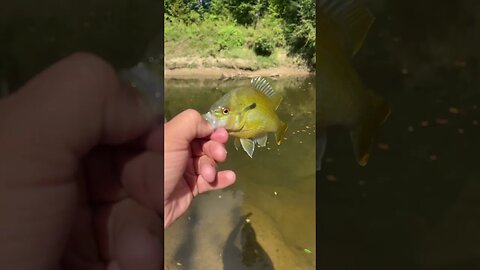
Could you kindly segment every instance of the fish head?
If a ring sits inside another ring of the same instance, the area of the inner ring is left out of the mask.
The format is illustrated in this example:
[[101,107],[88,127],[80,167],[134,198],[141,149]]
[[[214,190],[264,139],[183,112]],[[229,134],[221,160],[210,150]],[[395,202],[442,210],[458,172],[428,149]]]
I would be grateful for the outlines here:
[[245,100],[241,96],[237,95],[237,91],[233,90],[225,95],[212,105],[207,113],[203,115],[206,120],[213,126],[216,128],[222,127],[229,131],[236,131],[241,130],[244,124],[245,113]]
[[218,107],[214,109],[210,109],[207,113],[203,115],[204,119],[216,128],[224,127],[225,128],[227,124],[228,119],[228,115],[230,110],[228,107]]

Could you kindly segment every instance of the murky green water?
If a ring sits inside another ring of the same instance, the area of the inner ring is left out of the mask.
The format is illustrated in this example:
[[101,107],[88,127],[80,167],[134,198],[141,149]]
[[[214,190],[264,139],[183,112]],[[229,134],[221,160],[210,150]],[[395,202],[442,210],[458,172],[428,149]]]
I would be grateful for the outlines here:
[[[232,243],[227,243],[227,239],[242,215],[251,212],[250,221],[258,242],[268,255],[276,269],[315,269],[315,123],[314,78],[296,78],[272,81],[272,87],[284,95],[284,99],[278,110],[279,117],[289,125],[285,141],[278,147],[271,136],[265,148],[256,149],[253,160],[244,151],[235,151],[232,138],[227,144],[228,160],[220,167],[234,170],[237,175],[237,183],[227,190],[200,196],[195,199],[192,208],[181,219],[165,232],[165,255],[166,265],[175,270],[179,262],[183,269],[225,269],[236,269],[244,264],[238,258],[242,252],[225,259],[225,251],[232,249]],[[203,113],[207,111],[212,103],[228,91],[236,87],[249,84],[249,79],[234,81],[204,80],[169,80],[165,81],[165,113],[168,119],[188,108],[193,108]],[[311,250],[311,254],[303,250]],[[249,252],[247,247],[243,252]]]
[[[355,164],[348,135],[343,129],[330,129],[325,157],[331,160],[325,163],[318,179],[318,265],[323,269],[359,269],[363,270],[390,269],[448,269],[457,270],[480,269],[480,168],[479,164],[480,140],[480,65],[480,34],[480,3],[476,1],[398,1],[368,0],[367,4],[376,18],[362,48],[354,59],[355,66],[362,79],[375,93],[386,98],[392,104],[392,114],[378,135],[377,142],[368,165],[364,169]],[[328,175],[335,176],[336,181],[327,180]]]

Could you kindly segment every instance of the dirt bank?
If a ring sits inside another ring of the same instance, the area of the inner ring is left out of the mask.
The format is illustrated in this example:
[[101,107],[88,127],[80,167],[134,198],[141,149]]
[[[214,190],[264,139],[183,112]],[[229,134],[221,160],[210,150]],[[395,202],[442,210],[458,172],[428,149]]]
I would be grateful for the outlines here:
[[187,68],[169,69],[165,69],[165,79],[188,79],[197,78],[220,79],[231,79],[243,77],[254,77],[258,76],[267,77],[299,77],[313,75],[313,73],[306,69],[292,68],[287,68],[283,67],[275,68],[264,69],[253,71],[237,69],[221,68],[206,68]]
[[267,77],[299,77],[312,75],[312,72],[306,67],[293,58],[290,58],[282,54],[275,66],[262,66],[262,64],[254,59],[240,59],[220,58],[206,57],[208,58],[194,57],[172,58],[165,58],[165,79],[191,79],[195,78],[216,79],[228,79],[250,77],[260,76]]

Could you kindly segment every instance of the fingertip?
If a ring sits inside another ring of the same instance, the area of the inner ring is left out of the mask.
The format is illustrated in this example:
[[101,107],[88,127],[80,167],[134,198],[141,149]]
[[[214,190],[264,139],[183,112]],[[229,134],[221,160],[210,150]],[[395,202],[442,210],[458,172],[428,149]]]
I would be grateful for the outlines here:
[[221,143],[226,143],[228,140],[229,135],[228,134],[227,130],[224,128],[217,128],[212,134],[210,138],[213,140],[217,141]]
[[235,182],[236,180],[236,175],[234,171],[230,171],[228,172],[229,174],[228,178],[229,178],[231,182]]
[[[208,182],[207,179],[202,179],[205,181],[199,181],[198,184],[198,193],[204,193],[213,190],[217,190],[225,188],[234,184],[236,180],[236,176],[234,172],[229,170],[225,171],[221,171],[217,173],[216,181]],[[201,178],[205,178],[202,175]]]
[[226,170],[226,171],[219,172],[219,178],[222,177],[225,184],[230,185],[234,183],[235,183],[236,179],[236,173],[230,170]]

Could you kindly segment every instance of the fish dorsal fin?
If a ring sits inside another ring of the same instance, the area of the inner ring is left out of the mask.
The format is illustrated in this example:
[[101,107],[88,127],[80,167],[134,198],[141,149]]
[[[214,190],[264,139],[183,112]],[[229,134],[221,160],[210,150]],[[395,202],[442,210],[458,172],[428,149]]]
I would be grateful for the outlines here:
[[338,26],[340,31],[342,32],[344,45],[352,57],[358,52],[362,45],[375,18],[370,11],[359,3],[358,0],[319,0],[320,10],[334,22]]
[[251,82],[252,86],[257,90],[265,95],[270,98],[271,97],[275,95],[276,93],[268,82],[264,78],[260,77],[256,77],[251,80]]
[[260,92],[269,98],[272,102],[274,109],[276,110],[280,104],[282,100],[282,96],[276,92],[268,82],[262,77],[256,77],[251,80],[251,82],[252,86],[258,91]]

